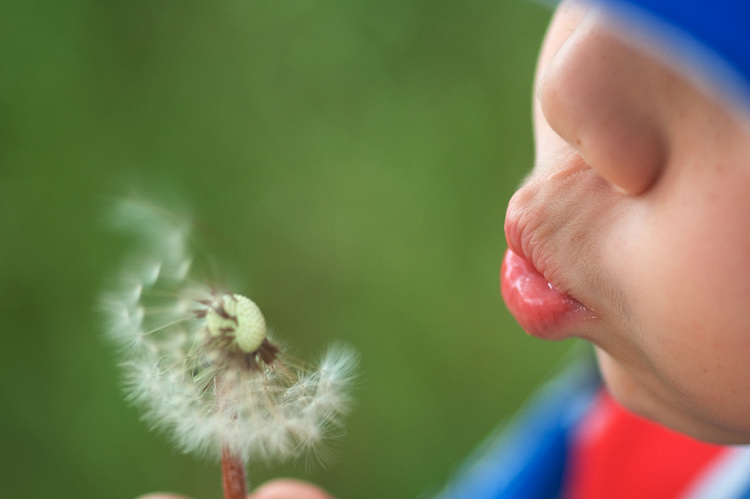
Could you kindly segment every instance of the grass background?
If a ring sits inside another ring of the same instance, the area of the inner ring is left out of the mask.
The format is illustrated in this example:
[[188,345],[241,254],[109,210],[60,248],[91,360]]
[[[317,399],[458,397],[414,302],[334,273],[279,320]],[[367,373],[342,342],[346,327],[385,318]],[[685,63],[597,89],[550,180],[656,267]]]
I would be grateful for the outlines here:
[[221,257],[232,262],[243,290],[261,305],[270,325],[304,357],[314,355],[336,338],[352,343],[361,353],[360,384],[338,463],[329,469],[306,470],[303,466],[251,469],[253,483],[284,474],[315,481],[344,498],[415,497],[439,487],[472,448],[496,425],[511,416],[569,345],[541,343],[524,335],[506,311],[499,297],[497,275],[504,244],[502,228],[506,202],[533,161],[529,110],[534,60],[551,11],[537,4],[513,1],[319,0],[131,0],[126,2],[3,0],[0,21],[0,337],[0,493],[2,497],[129,498],[152,490],[174,490],[202,499],[220,496],[219,464],[178,454],[164,437],[151,433],[119,393],[117,361],[104,341],[94,309],[104,281],[124,255],[123,241],[105,231],[101,222],[103,199],[132,182],[145,184],[153,193],[178,192],[200,218],[230,243]]

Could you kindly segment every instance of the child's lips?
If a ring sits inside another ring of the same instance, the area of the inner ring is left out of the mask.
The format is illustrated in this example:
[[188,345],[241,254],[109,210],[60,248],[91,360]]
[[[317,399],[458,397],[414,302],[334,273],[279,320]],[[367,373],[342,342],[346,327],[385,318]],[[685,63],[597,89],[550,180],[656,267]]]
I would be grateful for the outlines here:
[[511,313],[525,331],[531,335],[545,339],[563,339],[573,334],[572,328],[581,321],[593,318],[592,314],[579,302],[556,288],[527,260],[508,249],[502,264],[500,279],[502,296]]

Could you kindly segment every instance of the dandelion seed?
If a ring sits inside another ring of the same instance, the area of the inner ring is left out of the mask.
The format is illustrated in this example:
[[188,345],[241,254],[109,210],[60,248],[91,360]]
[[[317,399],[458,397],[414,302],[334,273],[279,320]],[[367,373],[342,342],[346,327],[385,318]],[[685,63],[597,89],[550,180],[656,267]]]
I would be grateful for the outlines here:
[[357,357],[350,349],[340,346],[329,349],[317,367],[294,360],[269,336],[261,310],[251,299],[239,294],[221,291],[197,281],[191,273],[193,257],[190,250],[191,226],[186,220],[156,206],[139,200],[130,199],[118,202],[115,210],[117,225],[136,234],[141,240],[142,251],[125,268],[117,286],[103,296],[102,307],[107,318],[107,330],[124,357],[125,384],[129,400],[144,407],[144,418],[153,426],[169,433],[182,450],[211,456],[222,460],[226,498],[245,497],[244,464],[249,461],[276,462],[308,455],[320,458],[326,454],[321,445],[323,440],[341,430],[343,417],[349,411],[350,401],[348,391]]

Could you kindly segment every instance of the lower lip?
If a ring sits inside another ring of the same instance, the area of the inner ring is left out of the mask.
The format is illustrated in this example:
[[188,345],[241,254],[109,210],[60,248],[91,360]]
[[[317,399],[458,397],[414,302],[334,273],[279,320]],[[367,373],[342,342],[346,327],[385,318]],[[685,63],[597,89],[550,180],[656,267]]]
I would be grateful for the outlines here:
[[506,305],[521,327],[530,335],[545,339],[564,339],[573,324],[585,318],[591,318],[591,315],[581,303],[556,289],[534,267],[531,263],[508,249],[501,268],[501,292]]

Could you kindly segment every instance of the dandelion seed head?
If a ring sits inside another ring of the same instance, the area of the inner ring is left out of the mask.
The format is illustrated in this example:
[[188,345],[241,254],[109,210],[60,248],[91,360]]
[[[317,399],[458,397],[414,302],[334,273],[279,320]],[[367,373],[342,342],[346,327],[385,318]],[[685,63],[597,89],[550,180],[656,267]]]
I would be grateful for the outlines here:
[[322,442],[341,432],[344,417],[351,407],[349,393],[356,356],[349,347],[334,346],[321,359],[318,366],[293,359],[269,332],[261,309],[248,297],[207,285],[195,268],[201,256],[193,251],[193,226],[188,218],[139,199],[127,199],[116,203],[113,217],[116,226],[135,235],[138,243],[115,285],[103,295],[101,302],[107,333],[120,352],[128,400],[144,409],[143,417],[153,427],[169,434],[182,450],[219,458],[223,448],[248,461],[280,461],[310,455],[320,458],[327,455]]

